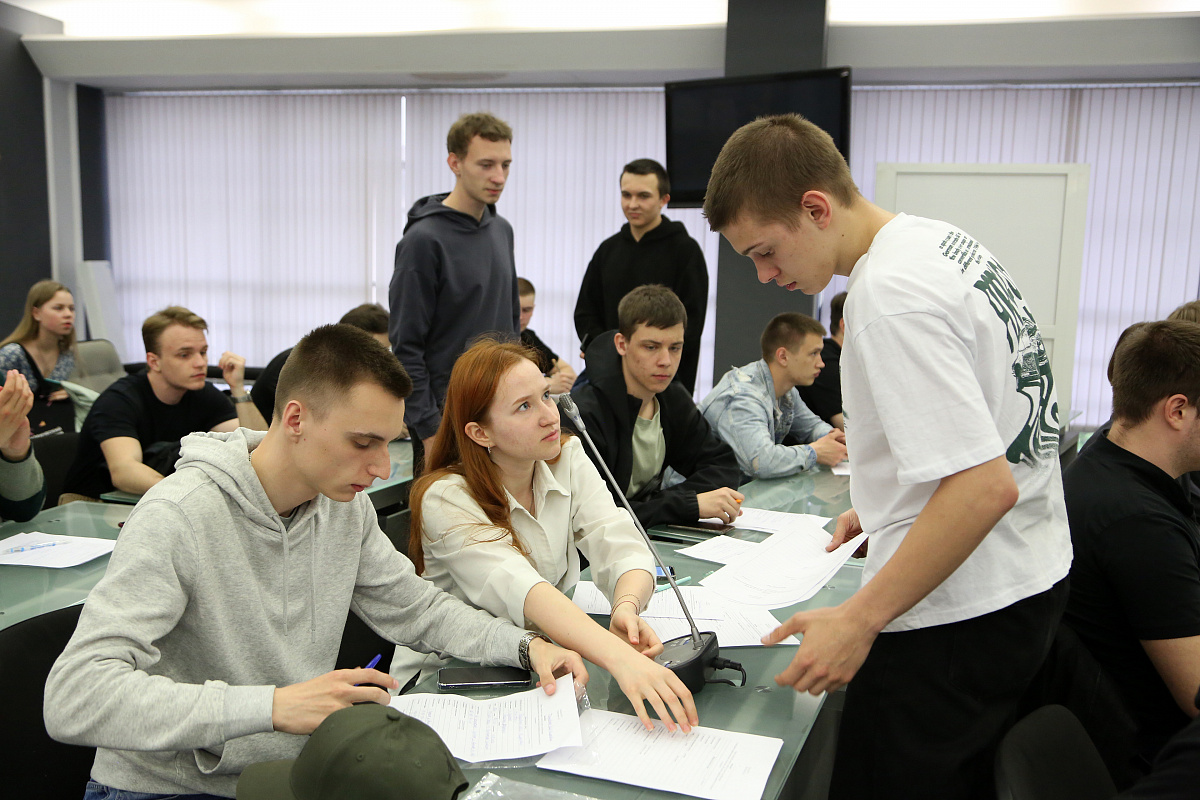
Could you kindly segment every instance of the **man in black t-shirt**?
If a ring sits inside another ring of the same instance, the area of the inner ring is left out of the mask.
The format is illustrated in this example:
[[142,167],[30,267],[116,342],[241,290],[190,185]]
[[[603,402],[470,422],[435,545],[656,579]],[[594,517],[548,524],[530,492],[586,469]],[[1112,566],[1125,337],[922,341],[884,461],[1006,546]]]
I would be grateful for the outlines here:
[[1150,760],[1166,740],[1200,713],[1195,704],[1196,687],[1200,684],[1200,532],[1191,505],[1176,479],[1200,465],[1200,325],[1182,320],[1135,324],[1122,334],[1108,367],[1113,389],[1113,422],[1111,430],[1076,459],[1064,473],[1064,489],[1075,555],[1070,575],[1070,596],[1064,618],[1115,682],[1138,727],[1138,750],[1143,757]]
[[208,362],[205,320],[183,307],[171,306],[151,316],[142,325],[148,370],[118,380],[98,397],[82,427],[76,457],[64,482],[64,493],[94,498],[115,488],[141,495],[173,470],[182,436],[201,431],[232,431],[239,426],[264,431],[268,426],[244,388],[245,359],[226,351],[218,363],[230,388],[230,398],[206,381]]
[[844,430],[840,376],[840,358],[845,335],[845,322],[843,316],[843,309],[847,293],[841,291],[830,300],[830,337],[825,338],[820,358],[824,364],[813,384],[797,386],[797,391],[807,407],[827,423],[839,429]]

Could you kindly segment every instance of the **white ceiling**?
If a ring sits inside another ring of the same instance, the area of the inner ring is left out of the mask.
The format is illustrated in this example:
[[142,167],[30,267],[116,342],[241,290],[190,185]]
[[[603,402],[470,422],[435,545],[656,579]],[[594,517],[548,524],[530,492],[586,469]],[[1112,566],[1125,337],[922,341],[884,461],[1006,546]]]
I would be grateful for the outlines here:
[[[376,34],[460,30],[616,30],[725,24],[727,0],[605,0],[601,3],[572,0],[308,0],[4,0],[8,3],[63,21],[67,37],[153,37],[197,35]],[[1060,18],[1068,19],[1200,13],[1200,0],[1009,0],[988,2],[951,0],[827,0],[830,22],[836,25],[873,24],[927,24]]]

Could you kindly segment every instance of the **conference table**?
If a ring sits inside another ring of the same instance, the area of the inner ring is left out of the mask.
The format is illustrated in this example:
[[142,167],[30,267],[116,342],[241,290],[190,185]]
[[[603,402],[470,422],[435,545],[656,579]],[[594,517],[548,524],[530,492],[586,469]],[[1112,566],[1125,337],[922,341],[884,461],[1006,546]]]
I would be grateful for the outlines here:
[[[33,617],[83,602],[106,570],[110,555],[106,554],[76,567],[58,568],[0,565],[0,630]],[[116,539],[122,525],[132,510],[132,506],[100,503],[77,502],[44,510],[27,522],[7,522],[0,525],[0,549],[4,540],[17,533],[39,531],[44,533]]]
[[[781,738],[784,744],[771,772],[762,798],[769,800],[791,795],[808,776],[795,768],[824,699],[777,686],[772,678],[788,665],[796,646],[724,648],[721,655],[744,665],[749,679],[744,687],[710,684],[695,696],[702,726]],[[64,569],[0,566],[0,629],[37,615],[84,601],[107,567],[107,555],[80,566]],[[745,506],[834,517],[849,507],[849,479],[820,466],[815,472],[777,479],[756,480],[744,486]],[[0,542],[15,533],[30,531],[115,538],[133,506],[122,503],[76,503],[45,510],[28,522],[0,524]],[[505,778],[612,800],[655,800],[679,796],[629,785],[536,769],[532,764],[502,771]],[[661,526],[650,531],[665,561],[693,587],[720,565],[677,554],[679,548],[717,535],[692,528]],[[852,558],[814,597],[797,605],[772,611],[781,622],[796,611],[835,605],[847,599],[860,586],[862,565]],[[632,707],[609,674],[591,664],[588,696],[592,707],[632,714]],[[411,447],[393,450],[393,474],[369,490],[405,493],[411,480]],[[416,686],[415,691],[436,691],[435,677]],[[466,769],[473,784],[486,770]],[[736,537],[763,538],[753,532],[734,531]],[[735,672],[721,672],[718,677],[741,677]],[[499,693],[475,692],[471,696],[488,697]],[[596,617],[607,628],[607,617]],[[826,527],[831,532],[835,523],[831,520]]]

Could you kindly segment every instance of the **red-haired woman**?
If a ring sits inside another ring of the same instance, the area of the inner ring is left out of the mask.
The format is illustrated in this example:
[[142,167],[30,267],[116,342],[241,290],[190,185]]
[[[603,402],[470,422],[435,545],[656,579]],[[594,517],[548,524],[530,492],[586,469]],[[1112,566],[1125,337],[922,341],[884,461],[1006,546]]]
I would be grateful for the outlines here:
[[[449,381],[441,425],[427,456],[427,471],[413,486],[410,554],[425,577],[466,602],[522,626],[530,623],[560,645],[574,650],[612,674],[647,728],[652,727],[643,702],[647,701],[672,731],[672,717],[685,731],[698,722],[691,694],[673,673],[651,660],[663,646],[639,614],[653,595],[653,559],[627,513],[615,503],[580,441],[560,432],[558,411],[534,353],[515,343],[484,341],[472,347],[457,360]],[[562,593],[578,583],[580,549],[588,557],[597,587],[612,601],[612,623],[606,631]],[[417,665],[402,649],[393,663],[393,672]]]

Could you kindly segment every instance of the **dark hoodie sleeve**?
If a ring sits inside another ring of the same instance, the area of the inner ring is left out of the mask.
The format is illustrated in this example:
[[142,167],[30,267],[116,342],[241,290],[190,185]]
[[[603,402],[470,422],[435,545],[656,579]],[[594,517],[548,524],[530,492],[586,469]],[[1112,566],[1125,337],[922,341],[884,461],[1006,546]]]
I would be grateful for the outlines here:
[[589,263],[581,285],[574,313],[575,328],[580,339],[581,351],[586,349],[591,340],[607,329],[604,322],[602,260],[599,248]]
[[395,353],[413,381],[413,393],[407,400],[405,417],[410,430],[423,440],[434,434],[440,422],[440,414],[432,389],[425,357],[427,339],[436,307],[438,294],[438,275],[441,269],[441,255],[435,242],[417,232],[409,232],[396,246],[395,267],[389,289],[389,338]]
[[683,255],[684,261],[680,274],[682,278],[675,289],[687,312],[687,324],[684,351],[676,379],[683,384],[691,394],[695,391],[701,338],[705,323],[709,286],[707,269],[702,249],[696,241],[685,235],[687,246]]

